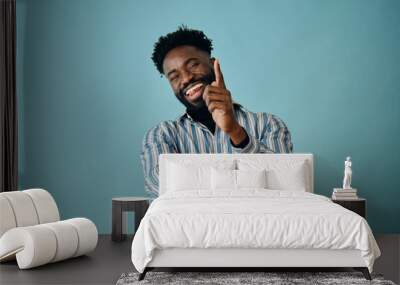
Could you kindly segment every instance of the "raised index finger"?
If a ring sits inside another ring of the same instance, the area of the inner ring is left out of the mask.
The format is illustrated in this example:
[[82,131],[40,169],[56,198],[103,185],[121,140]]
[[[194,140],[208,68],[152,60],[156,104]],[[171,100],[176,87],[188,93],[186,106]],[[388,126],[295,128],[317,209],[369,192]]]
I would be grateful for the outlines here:
[[216,85],[222,88],[226,88],[224,81],[223,75],[220,66],[219,61],[220,60],[216,59],[214,61],[214,69],[216,80]]

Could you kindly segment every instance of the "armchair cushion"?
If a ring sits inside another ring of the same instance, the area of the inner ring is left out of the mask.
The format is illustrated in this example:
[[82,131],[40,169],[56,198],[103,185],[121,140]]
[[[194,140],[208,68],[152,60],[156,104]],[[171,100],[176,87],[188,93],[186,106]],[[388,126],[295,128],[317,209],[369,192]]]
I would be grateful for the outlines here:
[[98,239],[98,233],[96,227],[90,220],[83,218],[76,218],[67,220],[32,226],[14,228],[6,232],[0,239],[0,260],[11,260],[15,255],[20,269],[26,269],[82,255],[91,251],[96,247]]

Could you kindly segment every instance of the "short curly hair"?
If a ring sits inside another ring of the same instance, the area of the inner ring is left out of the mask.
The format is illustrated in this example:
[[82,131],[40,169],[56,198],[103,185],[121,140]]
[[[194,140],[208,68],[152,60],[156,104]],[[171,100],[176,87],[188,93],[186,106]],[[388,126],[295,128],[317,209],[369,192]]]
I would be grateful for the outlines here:
[[162,74],[164,74],[163,67],[163,63],[164,59],[168,52],[174,48],[179,46],[186,45],[193,46],[201,50],[206,52],[210,55],[213,48],[212,45],[212,40],[208,38],[203,32],[199,30],[191,29],[184,25],[181,25],[175,32],[169,33],[165,36],[161,36],[158,40],[154,45],[154,51],[153,49],[152,59],[158,71]]

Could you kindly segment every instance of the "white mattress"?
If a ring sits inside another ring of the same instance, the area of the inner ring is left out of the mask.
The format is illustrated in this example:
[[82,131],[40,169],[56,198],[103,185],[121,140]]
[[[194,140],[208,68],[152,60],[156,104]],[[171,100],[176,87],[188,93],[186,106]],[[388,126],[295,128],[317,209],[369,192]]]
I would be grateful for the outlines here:
[[132,261],[138,272],[143,272],[144,268],[152,261],[156,250],[163,249],[178,248],[183,249],[188,248],[209,249],[213,248],[280,249],[321,249],[344,250],[359,250],[366,265],[371,272],[374,261],[380,254],[378,246],[366,221],[360,216],[332,202],[328,198],[307,192],[289,191],[276,191],[261,189],[249,189],[234,192],[229,195],[224,194],[219,197],[203,195],[199,196],[197,192],[189,191],[167,193],[154,200],[142,221],[132,243]]

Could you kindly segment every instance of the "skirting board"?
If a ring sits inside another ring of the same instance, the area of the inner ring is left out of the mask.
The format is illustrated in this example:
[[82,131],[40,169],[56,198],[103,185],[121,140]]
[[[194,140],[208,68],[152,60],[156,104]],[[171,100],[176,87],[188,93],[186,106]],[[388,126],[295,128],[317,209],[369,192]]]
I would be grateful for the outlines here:
[[216,249],[170,248],[172,249],[155,250],[153,259],[146,267],[365,267],[366,265],[359,250],[338,250],[316,249],[233,249],[229,248],[225,249]]

